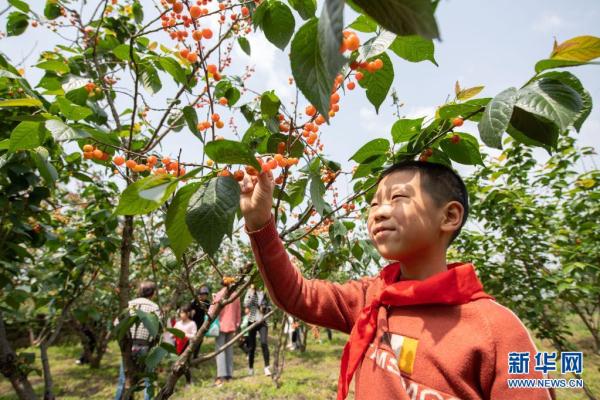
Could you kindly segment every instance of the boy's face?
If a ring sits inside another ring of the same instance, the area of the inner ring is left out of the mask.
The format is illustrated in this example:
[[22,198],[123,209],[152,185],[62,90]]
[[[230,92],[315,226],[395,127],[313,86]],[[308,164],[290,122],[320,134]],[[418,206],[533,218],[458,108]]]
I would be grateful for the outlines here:
[[446,240],[441,236],[440,227],[443,220],[443,210],[435,204],[433,199],[423,188],[422,181],[423,177],[419,171],[407,170],[391,173],[382,179],[372,200],[367,225],[370,238],[381,255],[387,259],[399,261],[408,260],[422,253],[441,240]]

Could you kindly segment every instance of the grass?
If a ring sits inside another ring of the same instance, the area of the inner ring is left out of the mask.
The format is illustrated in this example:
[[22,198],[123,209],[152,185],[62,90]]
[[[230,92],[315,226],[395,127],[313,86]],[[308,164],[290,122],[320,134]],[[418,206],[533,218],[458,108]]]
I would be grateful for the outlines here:
[[[286,363],[281,387],[277,390],[269,378],[262,375],[263,367],[262,355],[258,345],[255,366],[255,376],[247,377],[247,364],[245,356],[239,348],[234,349],[234,379],[220,388],[214,388],[213,383],[216,374],[216,366],[214,361],[207,362],[192,371],[192,385],[185,386],[182,378],[178,384],[178,388],[171,399],[231,400],[269,399],[302,400],[331,399],[335,397],[339,367],[339,361],[347,336],[334,332],[333,342],[327,342],[326,335],[322,332],[322,344],[309,339],[307,353],[286,352]],[[85,366],[78,366],[73,362],[80,356],[80,347],[76,345],[66,345],[49,349],[49,354],[55,385],[55,393],[58,398],[67,400],[84,399],[89,400],[113,398],[116,387],[119,364],[119,353],[117,345],[112,342],[99,370],[92,370]],[[600,395],[600,356],[592,354],[590,336],[583,325],[575,318],[569,321],[572,328],[572,341],[575,348],[584,352],[584,381],[596,395]],[[581,389],[558,389],[557,399],[574,400],[583,400],[588,399]],[[0,383],[0,400],[11,400],[16,399],[12,388],[5,378]],[[43,389],[43,379],[35,373],[29,376],[37,393],[41,394]],[[539,351],[553,351],[547,342],[536,340]],[[203,346],[203,350],[210,350],[213,346],[213,339],[208,339],[208,343]],[[563,377],[558,373],[550,373],[551,377]],[[270,341],[272,349],[274,341]]]
[[[600,355],[594,354],[593,349],[592,337],[581,321],[581,320],[574,316],[569,319],[568,324],[571,330],[571,342],[576,350],[584,352],[583,359],[583,364],[584,370],[582,376],[583,380],[586,385],[596,397],[600,396]],[[588,399],[582,389],[556,389],[557,399],[563,400],[581,400]],[[549,341],[536,339],[535,340],[538,351],[554,352],[554,349]],[[560,375],[560,362],[557,363],[558,372],[549,372],[549,378],[575,378],[571,374],[565,375]],[[559,361],[560,356],[556,358]]]

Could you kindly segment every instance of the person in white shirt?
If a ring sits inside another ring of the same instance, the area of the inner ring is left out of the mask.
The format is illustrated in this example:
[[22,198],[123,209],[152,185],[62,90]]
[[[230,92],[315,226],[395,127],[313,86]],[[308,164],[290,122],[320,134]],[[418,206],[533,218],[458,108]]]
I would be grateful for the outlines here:
[[[175,324],[174,328],[179,330],[184,333],[185,337],[181,338],[176,338],[176,344],[177,354],[181,354],[185,350],[189,344],[189,342],[195,335],[197,331],[197,327],[195,322],[190,318],[192,309],[190,305],[186,305],[179,310],[179,318]],[[188,368],[184,373],[187,383],[190,384],[191,382],[191,374]]]
[[249,309],[248,319],[249,325],[262,320],[260,323],[249,331],[247,340],[248,344],[248,367],[249,375],[254,375],[254,360],[256,348],[256,339],[257,333],[259,334],[264,363],[264,372],[267,377],[271,375],[269,363],[268,330],[268,326],[264,316],[270,310],[270,305],[266,294],[261,290],[256,290],[255,285],[252,283],[246,294],[244,302],[244,306]]

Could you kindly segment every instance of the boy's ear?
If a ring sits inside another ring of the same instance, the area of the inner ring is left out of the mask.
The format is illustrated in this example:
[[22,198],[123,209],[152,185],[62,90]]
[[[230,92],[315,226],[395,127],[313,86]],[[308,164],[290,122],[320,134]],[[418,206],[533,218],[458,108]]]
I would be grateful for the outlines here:
[[441,226],[440,227],[442,231],[452,233],[460,229],[462,222],[464,214],[464,209],[461,203],[457,201],[451,201],[445,205],[443,210]]

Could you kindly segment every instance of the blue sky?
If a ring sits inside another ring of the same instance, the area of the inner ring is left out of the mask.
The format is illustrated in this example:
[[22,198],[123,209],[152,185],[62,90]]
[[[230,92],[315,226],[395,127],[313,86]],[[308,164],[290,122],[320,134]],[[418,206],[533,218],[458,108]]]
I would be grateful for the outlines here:
[[[395,71],[394,87],[404,105],[401,112],[410,117],[429,115],[453,93],[454,82],[458,79],[463,87],[486,85],[480,96],[493,96],[509,86],[519,87],[532,76],[535,62],[549,55],[554,37],[560,42],[572,37],[586,34],[600,37],[600,2],[593,0],[562,1],[558,0],[534,1],[497,0],[484,2],[472,0],[442,0],[436,14],[441,33],[441,41],[436,41],[435,55],[439,68],[428,62],[413,64],[400,59],[391,53]],[[352,164],[344,162],[365,142],[377,137],[389,137],[390,128],[395,120],[390,102],[383,103],[378,116],[361,89],[357,88],[341,99],[341,110],[332,121],[332,125],[321,130],[326,152],[332,159],[343,162],[347,168]],[[249,37],[252,48],[252,57],[247,56],[235,46],[233,55],[242,65],[256,65],[256,73],[250,82],[251,88],[259,92],[273,88],[285,102],[293,101],[294,93],[287,81],[291,74],[288,58],[289,46],[284,53],[267,42],[260,32]],[[26,60],[27,77],[36,83],[41,75],[35,68],[30,68],[39,52],[62,41],[44,29],[29,29],[24,36],[0,39],[0,50],[18,62],[35,47],[33,55]],[[186,130],[167,136],[162,153],[176,155],[181,147],[184,161],[198,161],[200,152],[199,141]],[[582,81],[597,104],[600,100],[600,66],[585,66],[571,69]],[[600,112],[596,106],[579,136],[579,144],[600,147]],[[175,91],[175,87],[166,87],[163,94],[155,95],[151,102],[159,105]],[[475,124],[466,123],[464,130],[478,136]],[[158,34],[153,39],[171,46],[165,34]],[[356,15],[347,7],[345,23],[350,23]],[[41,10],[43,1],[30,2]],[[154,12],[147,6],[146,15],[151,16]],[[232,135],[224,129],[222,133],[228,138]],[[6,13],[0,22],[4,27]],[[224,109],[221,116],[229,116]],[[307,102],[301,101],[301,110]],[[467,174],[469,169],[459,168]],[[245,131],[242,124],[239,131]]]

